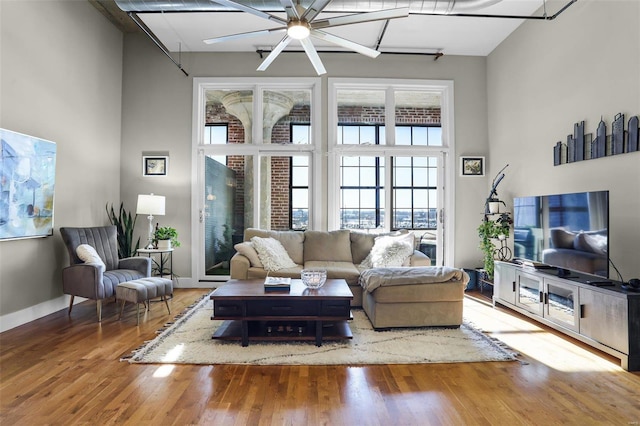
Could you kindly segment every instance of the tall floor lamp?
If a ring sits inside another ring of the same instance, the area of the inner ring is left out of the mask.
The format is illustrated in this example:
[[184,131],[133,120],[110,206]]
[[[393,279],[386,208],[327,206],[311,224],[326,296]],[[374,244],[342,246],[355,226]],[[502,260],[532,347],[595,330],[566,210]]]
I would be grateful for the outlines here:
[[138,214],[148,214],[149,225],[148,232],[148,244],[144,249],[154,249],[153,240],[154,239],[153,232],[153,215],[165,215],[165,196],[159,196],[152,193],[150,195],[144,194],[139,194],[138,196],[136,212]]

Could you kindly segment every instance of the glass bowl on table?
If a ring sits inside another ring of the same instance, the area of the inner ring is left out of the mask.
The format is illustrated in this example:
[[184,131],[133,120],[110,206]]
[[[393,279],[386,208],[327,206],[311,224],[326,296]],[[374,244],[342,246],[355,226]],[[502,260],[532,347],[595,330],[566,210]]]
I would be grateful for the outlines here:
[[321,287],[325,284],[327,276],[327,272],[325,269],[315,268],[308,269],[303,269],[301,272],[301,279],[304,285],[308,288],[313,289],[317,289]]

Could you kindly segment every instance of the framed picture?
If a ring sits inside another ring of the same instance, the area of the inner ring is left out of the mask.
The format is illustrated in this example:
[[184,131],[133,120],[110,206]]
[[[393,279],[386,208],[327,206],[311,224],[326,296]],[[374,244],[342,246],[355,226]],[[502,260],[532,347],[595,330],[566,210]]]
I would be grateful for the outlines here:
[[0,129],[0,241],[27,238],[47,237],[53,235],[54,213],[54,200],[56,157],[57,148],[54,142],[36,137],[23,134],[6,129]]
[[166,176],[168,173],[168,156],[143,156],[143,176]]
[[461,176],[484,176],[485,172],[485,158],[483,157],[473,156],[475,157],[460,157],[461,160],[460,165]]

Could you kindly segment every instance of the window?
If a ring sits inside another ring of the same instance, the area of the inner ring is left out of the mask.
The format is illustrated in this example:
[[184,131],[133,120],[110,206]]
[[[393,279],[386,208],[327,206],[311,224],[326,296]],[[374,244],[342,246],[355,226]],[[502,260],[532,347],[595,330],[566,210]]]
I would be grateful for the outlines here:
[[437,229],[437,175],[438,159],[434,157],[393,157],[393,216],[392,229]]
[[206,144],[226,144],[228,140],[228,124],[205,124],[203,143]]
[[[224,275],[228,270],[227,243],[241,241],[245,228],[332,230],[342,228],[366,229],[376,232],[408,227],[421,238],[420,246],[428,247],[431,259],[438,265],[453,261],[452,241],[453,223],[443,222],[436,214],[453,205],[443,188],[454,188],[455,164],[451,165],[453,145],[453,81],[362,79],[328,79],[327,111],[321,111],[322,79],[315,78],[195,78],[193,155],[197,176],[192,195],[194,205],[192,241],[199,251],[194,262],[194,276],[206,282],[211,275]],[[455,213],[451,210],[447,217],[453,218]]]
[[[453,221],[445,222],[444,217],[454,218],[453,197],[445,193],[445,188],[453,189],[455,176],[451,153],[453,140],[451,113],[453,109],[452,82],[443,82],[411,80],[351,79],[330,78],[328,91],[329,117],[328,156],[328,229],[355,228],[374,232],[409,229],[417,236],[419,249],[428,255],[434,265],[442,265],[453,259]],[[447,208],[450,216],[443,214]]]
[[309,157],[303,156],[296,156],[291,158],[290,198],[290,212],[289,217],[291,218],[289,228],[297,230],[301,230],[308,229],[309,225]]
[[320,94],[320,79],[281,79],[227,78],[221,79],[195,78],[194,123],[193,153],[197,168],[197,187],[192,194],[198,210],[194,216],[192,239],[197,246],[197,275],[199,280],[216,281],[229,275],[229,260],[233,253],[233,245],[242,240],[245,229],[251,227],[277,230],[306,229],[314,219],[312,205],[315,189],[309,184],[320,157],[313,154],[319,150]]
[[384,226],[384,158],[363,156],[359,157],[345,156],[341,158],[340,171],[340,229],[374,229]]
[[396,128],[396,135],[395,144],[398,145],[423,146],[442,146],[442,134],[440,125],[422,126],[398,125]]
[[[435,229],[437,208],[437,172],[438,162],[436,157],[393,157],[393,166],[392,229]],[[376,157],[345,157],[341,158],[340,173],[340,227],[367,229],[384,227],[384,158]],[[338,144],[384,145],[385,125],[374,125],[338,124],[337,139]],[[434,125],[430,127],[404,125],[396,127],[397,136],[396,140],[407,146],[429,145],[429,130],[434,129],[431,133],[433,145],[441,145],[441,127]]]

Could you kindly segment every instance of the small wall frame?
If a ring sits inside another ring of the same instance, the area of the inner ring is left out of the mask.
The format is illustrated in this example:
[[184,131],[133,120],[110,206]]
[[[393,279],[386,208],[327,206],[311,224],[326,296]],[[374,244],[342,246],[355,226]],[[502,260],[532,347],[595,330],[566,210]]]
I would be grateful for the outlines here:
[[485,176],[485,157],[481,156],[460,156],[460,176]]
[[142,159],[143,176],[168,176],[169,157],[167,156],[143,156]]

